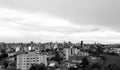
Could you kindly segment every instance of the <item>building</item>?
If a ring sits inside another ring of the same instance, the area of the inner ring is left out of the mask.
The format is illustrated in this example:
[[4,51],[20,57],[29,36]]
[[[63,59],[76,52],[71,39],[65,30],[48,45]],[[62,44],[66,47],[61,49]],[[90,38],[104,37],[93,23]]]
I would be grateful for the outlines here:
[[54,43],[54,48],[53,46],[54,49],[58,48],[58,43],[56,43],[58,42]]
[[72,55],[78,55],[78,52],[81,50],[77,47],[75,45],[72,49]]
[[35,63],[36,64],[45,63],[43,64],[47,65],[47,56],[44,52],[44,55],[42,52],[42,54],[34,52],[27,52],[29,53],[18,55],[17,58],[17,69],[26,70],[30,68],[32,63],[33,65]]
[[64,50],[65,55],[66,59],[67,60],[68,60],[70,55],[77,55],[80,50],[79,51],[78,47],[68,46],[69,47],[65,47]]
[[83,41],[81,41],[81,46],[83,49],[84,46]]
[[20,51],[20,47],[16,47],[15,50],[16,52]]
[[0,70],[4,70],[2,65],[0,63]]
[[72,55],[72,47],[65,47],[64,50],[66,60],[68,60],[70,55]]
[[81,49],[78,53],[79,56],[89,56],[89,53],[84,51],[81,51]]

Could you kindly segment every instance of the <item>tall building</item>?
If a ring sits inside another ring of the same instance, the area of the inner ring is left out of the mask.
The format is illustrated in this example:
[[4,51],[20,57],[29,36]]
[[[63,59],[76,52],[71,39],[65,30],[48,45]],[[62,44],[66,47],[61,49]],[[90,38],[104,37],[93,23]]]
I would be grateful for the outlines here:
[[54,48],[53,46],[54,49],[58,48],[58,43],[56,43],[58,42],[54,43]]
[[71,48],[67,47],[64,48],[65,53],[65,57],[67,61],[68,60],[70,55],[71,55]]
[[69,47],[65,47],[64,50],[65,56],[67,61],[68,59],[69,61],[69,56],[73,55],[77,55],[79,51],[80,50],[76,47],[70,46]]
[[74,47],[73,49],[72,47],[72,53],[73,55],[77,55],[80,50],[79,51],[78,47]]
[[36,64],[45,63],[43,64],[47,65],[47,55],[42,53],[43,54],[41,54],[34,52],[28,52],[30,53],[22,54],[17,56],[17,69],[26,70],[27,70],[32,66],[30,65],[35,63]]
[[81,41],[81,46],[83,49],[83,41]]

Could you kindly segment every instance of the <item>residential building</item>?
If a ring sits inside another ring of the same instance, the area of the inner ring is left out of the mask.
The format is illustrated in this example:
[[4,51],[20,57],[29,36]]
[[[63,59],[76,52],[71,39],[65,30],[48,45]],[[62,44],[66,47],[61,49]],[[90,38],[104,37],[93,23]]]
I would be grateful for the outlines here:
[[26,70],[27,70],[32,66],[30,65],[35,63],[36,64],[45,63],[43,64],[47,65],[47,55],[44,53],[43,53],[29,52],[28,53],[19,55],[17,57],[17,69]]
[[69,47],[65,47],[64,50],[65,55],[66,59],[67,60],[68,60],[70,55],[77,55],[79,51],[78,47],[68,46]]
[[15,51],[16,49],[16,52],[21,50],[20,49],[19,47],[16,47]]
[[72,55],[72,49],[71,51],[72,47],[65,47],[64,50],[66,60],[68,60],[70,55]]

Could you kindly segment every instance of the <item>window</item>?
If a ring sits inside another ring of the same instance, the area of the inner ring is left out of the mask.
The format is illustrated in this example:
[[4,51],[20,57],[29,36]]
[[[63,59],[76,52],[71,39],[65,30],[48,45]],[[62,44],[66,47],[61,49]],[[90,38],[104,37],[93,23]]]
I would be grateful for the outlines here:
[[35,60],[32,61],[35,62]]
[[29,63],[25,64],[28,65],[29,65]]

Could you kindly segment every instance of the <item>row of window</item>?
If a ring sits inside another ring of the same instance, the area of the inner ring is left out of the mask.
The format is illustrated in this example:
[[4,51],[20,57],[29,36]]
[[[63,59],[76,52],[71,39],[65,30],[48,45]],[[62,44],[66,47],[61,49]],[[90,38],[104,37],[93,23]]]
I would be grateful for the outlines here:
[[39,60],[27,60],[25,61],[19,61],[22,62],[39,62]]
[[40,57],[21,57],[18,59],[36,59],[43,58],[47,58],[42,56]]

